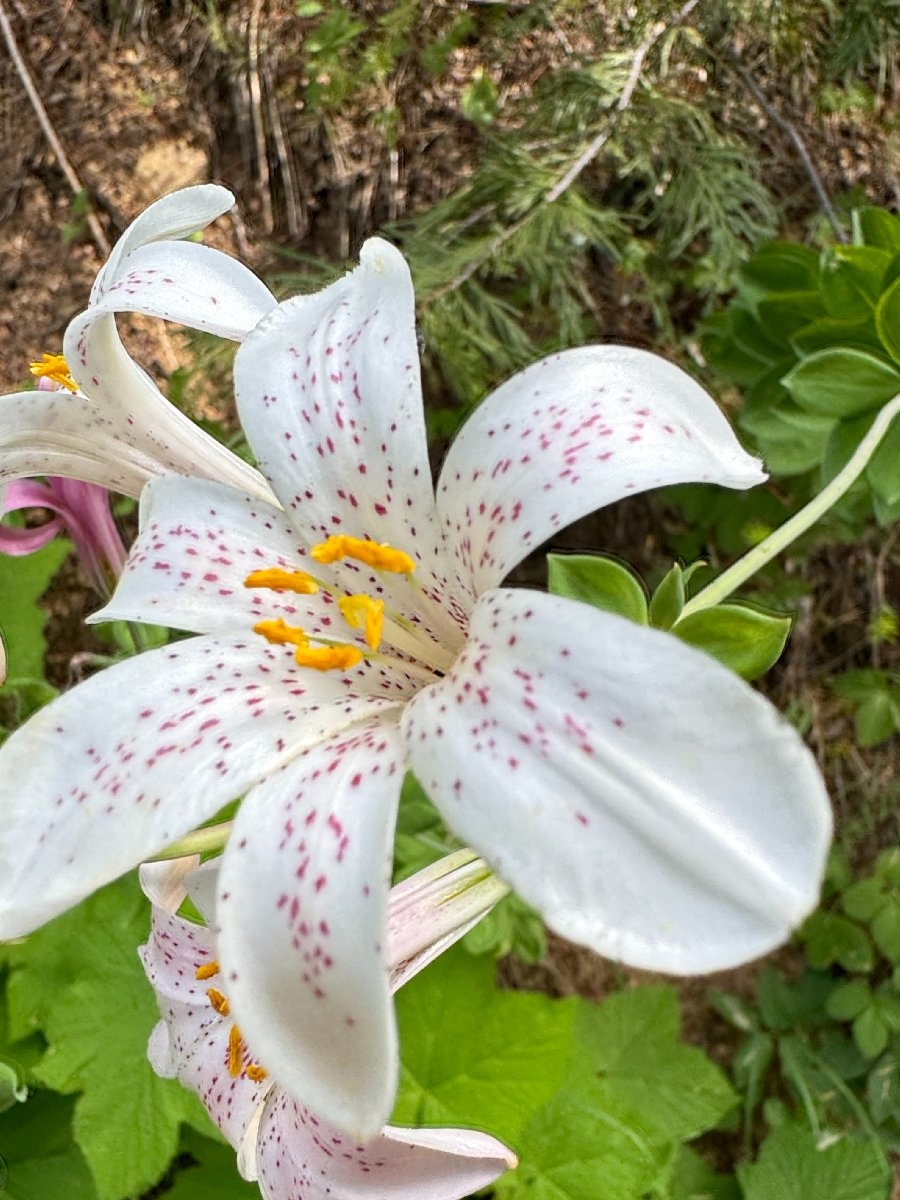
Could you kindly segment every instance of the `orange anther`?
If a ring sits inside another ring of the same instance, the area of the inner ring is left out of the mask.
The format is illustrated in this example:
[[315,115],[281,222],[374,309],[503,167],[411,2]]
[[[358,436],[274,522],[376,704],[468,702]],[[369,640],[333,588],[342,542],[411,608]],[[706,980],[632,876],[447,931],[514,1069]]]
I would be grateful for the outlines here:
[[197,981],[203,981],[213,977],[219,973],[220,968],[218,962],[214,961],[210,961],[197,967],[196,974]]
[[333,669],[341,669],[345,670],[356,666],[364,657],[362,652],[358,647],[347,645],[338,645],[334,646],[308,647],[299,647],[295,652],[295,659],[298,665],[321,671],[325,671]]
[[366,643],[372,650],[376,650],[381,640],[384,615],[384,601],[375,600],[363,594],[344,596],[338,601],[341,612],[348,624],[355,629],[363,628]]
[[253,626],[253,631],[263,636],[272,644],[288,644],[303,647],[307,645],[309,640],[307,636],[301,628],[288,625],[282,618],[275,619],[261,620]]
[[368,539],[361,539],[341,534],[329,536],[327,540],[312,547],[310,554],[315,561],[322,563],[333,563],[345,558],[352,558],[378,570],[402,574],[412,573],[416,565],[411,556],[386,544],[380,544]]
[[254,1082],[261,1082],[268,1077],[268,1073],[261,1065],[252,1062],[246,1069],[246,1074],[249,1079]]
[[72,392],[77,392],[77,385],[71,375],[64,356],[44,353],[41,360],[30,363],[29,367],[31,374],[37,378],[46,378]]
[[232,1025],[229,1033],[228,1048],[228,1069],[230,1077],[237,1078],[241,1073],[244,1047],[242,1035],[236,1025]]
[[224,994],[214,987],[207,990],[207,995],[214,1010],[221,1016],[228,1016],[230,1011],[230,1006],[228,1001]]
[[250,573],[244,580],[244,586],[248,588],[266,588],[276,590],[283,590],[305,595],[315,594],[319,590],[319,586],[314,579],[305,572],[278,568],[265,568]]

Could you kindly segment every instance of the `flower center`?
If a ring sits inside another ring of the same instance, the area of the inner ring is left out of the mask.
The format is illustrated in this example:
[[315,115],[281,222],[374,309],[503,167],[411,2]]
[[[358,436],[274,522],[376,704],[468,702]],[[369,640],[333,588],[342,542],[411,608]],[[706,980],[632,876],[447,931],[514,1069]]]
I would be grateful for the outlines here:
[[[336,598],[340,611],[349,628],[362,631],[365,642],[371,652],[377,651],[382,639],[385,616],[384,601],[364,594],[337,594],[324,583],[305,572],[278,568],[267,568],[252,572],[245,578],[244,587],[258,587],[309,595],[322,591]],[[334,669],[345,670],[353,668],[368,655],[358,646],[309,635],[301,627],[290,625],[280,618],[258,621],[252,629],[271,643],[294,646],[295,661],[300,665],[323,671]],[[314,561],[328,565],[349,557],[381,572],[411,575],[416,565],[411,556],[386,544],[341,534],[330,536],[327,540],[312,547],[310,553]],[[405,624],[400,616],[394,618],[399,624]]]
[[78,390],[77,385],[71,375],[65,358],[61,355],[44,353],[40,361],[31,362],[29,368],[32,375],[39,379],[45,378],[74,393]]
[[[267,1078],[268,1072],[259,1064],[249,1060],[249,1054],[242,1035],[236,1024],[232,1023],[229,1033],[227,1059],[228,1072],[231,1078],[237,1078],[243,1073],[253,1082],[261,1082]],[[214,1011],[224,1019],[230,1015],[230,1006],[225,994],[212,985],[207,990],[206,994]],[[218,962],[210,961],[197,967],[195,975],[198,981],[205,981],[218,975],[220,970]]]

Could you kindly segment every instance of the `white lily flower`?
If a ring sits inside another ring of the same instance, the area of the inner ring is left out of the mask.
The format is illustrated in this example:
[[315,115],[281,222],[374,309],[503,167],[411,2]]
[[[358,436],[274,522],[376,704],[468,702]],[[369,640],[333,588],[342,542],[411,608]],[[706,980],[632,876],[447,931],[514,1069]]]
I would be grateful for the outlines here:
[[[165,624],[201,634],[107,669],[41,710],[0,749],[0,937],[19,936],[212,817],[228,800],[244,797],[221,867],[219,949],[240,1027],[289,1092],[342,1128],[369,1138],[385,1123],[394,1097],[397,1059],[385,946],[394,819],[404,772],[413,769],[450,826],[563,935],[634,966],[689,974],[733,966],[777,946],[816,903],[830,832],[830,810],[820,773],[801,739],[766,700],[710,657],[667,634],[557,596],[498,587],[512,567],[563,526],[596,507],[650,487],[698,479],[744,488],[764,478],[710,397],[679,368],[649,353],[622,347],[590,347],[553,356],[516,375],[485,400],[459,434],[432,489],[423,419],[411,280],[400,253],[379,239],[365,244],[359,268],[324,291],[280,304],[240,346],[234,370],[243,429],[282,507],[203,479],[153,479],[142,493],[140,534],[112,602],[99,616]],[[331,929],[328,978],[312,977],[306,965],[322,921]]]
[[173,193],[150,205],[121,237],[95,282],[88,308],[70,322],[64,338],[64,356],[45,355],[45,362],[34,364],[35,374],[50,376],[64,385],[59,391],[32,391],[0,396],[0,482],[40,475],[77,479],[136,497],[147,480],[166,471],[217,479],[271,500],[271,493],[259,474],[178,411],[127,353],[116,330],[115,313],[143,313],[240,341],[275,304],[275,298],[260,280],[236,259],[209,247],[182,240],[224,213],[234,202],[230,191],[215,185],[202,185]]
[[[503,1143],[480,1131],[446,1128],[415,1129],[388,1126],[364,1143],[351,1140],[285,1091],[277,1082],[278,1064],[271,1064],[275,1078],[258,1062],[233,1019],[213,930],[181,919],[176,910],[189,890],[209,925],[214,925],[215,863],[190,858],[141,868],[142,883],[154,906],[149,941],[139,952],[163,1016],[150,1038],[149,1057],[156,1072],[194,1090],[229,1143],[238,1151],[238,1168],[245,1179],[258,1181],[264,1200],[370,1200],[375,1194],[383,1200],[461,1200],[516,1166],[516,1157]],[[479,919],[505,891],[473,855],[464,851],[426,869],[391,891],[389,957],[395,987],[412,976]],[[327,939],[318,961],[327,958]]]

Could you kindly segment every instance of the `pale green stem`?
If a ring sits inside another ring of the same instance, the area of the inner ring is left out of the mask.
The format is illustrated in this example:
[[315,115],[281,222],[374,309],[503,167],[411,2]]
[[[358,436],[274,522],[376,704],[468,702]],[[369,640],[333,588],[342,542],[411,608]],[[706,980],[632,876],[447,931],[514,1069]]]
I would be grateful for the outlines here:
[[900,393],[881,409],[869,430],[846,465],[813,500],[725,571],[685,604],[681,614],[682,618],[718,604],[749,579],[819,520],[844,494],[863,472],[896,415],[900,412]]
[[200,829],[173,843],[157,854],[147,861],[164,861],[221,849],[227,844],[234,822],[229,821],[213,826]]

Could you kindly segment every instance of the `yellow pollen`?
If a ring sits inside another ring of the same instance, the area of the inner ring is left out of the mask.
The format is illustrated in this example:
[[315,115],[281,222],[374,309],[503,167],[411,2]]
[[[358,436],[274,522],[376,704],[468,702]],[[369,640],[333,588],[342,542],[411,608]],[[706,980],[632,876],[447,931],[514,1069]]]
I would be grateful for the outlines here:
[[241,1074],[243,1054],[243,1038],[237,1026],[233,1024],[229,1032],[228,1049],[228,1069],[230,1077],[236,1078]]
[[207,995],[214,1010],[221,1016],[228,1016],[230,1011],[230,1006],[228,1001],[222,992],[215,988],[208,988]]
[[254,1082],[263,1082],[268,1076],[267,1072],[261,1065],[252,1062],[246,1069],[246,1074],[249,1079]]
[[246,578],[243,585],[247,588],[263,588],[288,591],[303,595],[312,595],[318,592],[320,586],[307,573],[300,571],[293,571],[280,568],[268,568],[251,572]]
[[310,641],[301,628],[290,626],[282,619],[278,619],[262,620],[253,626],[253,631],[260,634],[273,644],[287,644],[305,648]]
[[72,392],[77,392],[77,385],[71,375],[65,359],[63,355],[43,353],[41,361],[31,362],[29,368],[32,375],[37,378],[46,378]]
[[357,647],[349,645],[336,645],[332,646],[308,647],[299,647],[295,652],[295,660],[298,665],[321,671],[336,669],[346,670],[356,666],[364,657],[362,651]]
[[377,649],[381,639],[384,617],[384,601],[375,600],[363,594],[356,594],[340,598],[338,602],[342,614],[349,625],[355,629],[363,629],[366,643],[373,651]]
[[409,555],[386,544],[380,544],[368,539],[359,539],[346,535],[330,535],[327,540],[312,547],[311,556],[315,561],[325,564],[330,564],[345,558],[352,558],[378,570],[401,574],[411,574],[415,569],[415,562]]
[[214,961],[210,961],[197,967],[196,974],[197,981],[203,981],[213,977],[219,973],[220,968],[218,962]]

